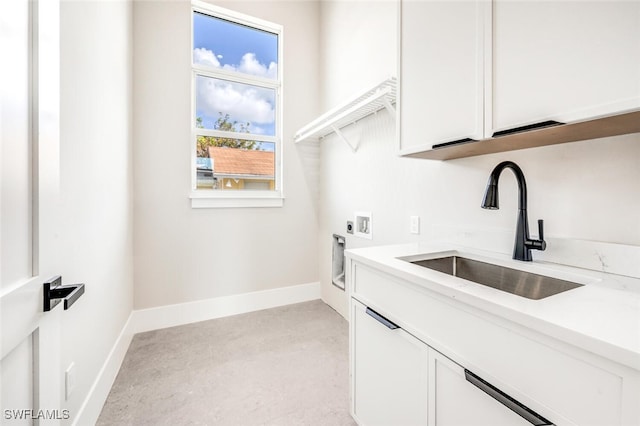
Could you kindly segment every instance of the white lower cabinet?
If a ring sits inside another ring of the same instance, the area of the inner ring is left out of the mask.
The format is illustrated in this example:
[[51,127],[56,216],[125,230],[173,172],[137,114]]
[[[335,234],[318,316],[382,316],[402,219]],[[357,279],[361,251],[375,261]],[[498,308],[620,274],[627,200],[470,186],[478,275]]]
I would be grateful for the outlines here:
[[427,375],[428,349],[426,345],[400,328],[392,329],[392,323],[384,324],[384,317],[375,317],[376,313],[372,312],[359,302],[353,300],[351,310],[351,332],[352,412],[359,425],[425,425],[427,421],[427,392],[428,388]]
[[351,409],[355,419],[360,425],[497,426],[503,425],[612,426],[640,426],[640,372],[552,338],[496,317],[425,289],[401,278],[348,259],[348,287],[351,291],[350,338]]
[[[465,369],[431,348],[429,355],[430,394],[435,396],[429,400],[429,425],[442,426],[505,426],[532,425],[528,421],[503,405],[471,383],[466,378]],[[542,421],[537,424],[549,424]]]
[[[467,380],[465,369],[405,331],[380,313],[352,298],[351,320],[352,344],[351,350],[352,376],[352,411],[357,422],[362,425],[379,425],[408,426],[419,425],[442,426],[507,426],[530,425],[525,419]],[[536,424],[543,425],[548,424],[541,419]]]

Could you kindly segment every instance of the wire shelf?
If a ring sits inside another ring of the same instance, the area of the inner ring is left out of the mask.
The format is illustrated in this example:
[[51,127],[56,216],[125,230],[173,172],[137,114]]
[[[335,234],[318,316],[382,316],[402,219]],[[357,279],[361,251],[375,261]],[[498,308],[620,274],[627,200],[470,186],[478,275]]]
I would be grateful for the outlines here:
[[352,146],[344,137],[340,132],[340,129],[353,123],[384,108],[386,108],[390,113],[395,114],[395,110],[393,106],[396,100],[396,77],[391,77],[356,97],[330,110],[298,130],[294,138],[296,143],[308,140],[319,140],[332,133],[337,133],[355,151],[357,147]]

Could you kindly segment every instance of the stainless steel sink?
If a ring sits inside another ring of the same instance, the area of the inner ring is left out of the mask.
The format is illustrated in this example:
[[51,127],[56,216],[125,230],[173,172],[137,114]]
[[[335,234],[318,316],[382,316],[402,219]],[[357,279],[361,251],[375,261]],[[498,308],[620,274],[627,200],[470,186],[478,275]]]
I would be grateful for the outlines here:
[[582,286],[584,285],[572,282],[483,262],[457,256],[446,257],[424,260],[411,261],[411,263],[457,277],[530,299],[538,300]]

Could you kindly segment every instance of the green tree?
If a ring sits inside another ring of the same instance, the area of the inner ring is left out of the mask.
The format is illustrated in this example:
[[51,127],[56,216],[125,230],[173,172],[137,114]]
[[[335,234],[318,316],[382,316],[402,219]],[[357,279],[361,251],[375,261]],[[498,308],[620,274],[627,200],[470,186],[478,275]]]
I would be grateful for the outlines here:
[[[259,148],[258,142],[253,140],[248,140],[223,137],[205,136],[199,135],[197,138],[197,157],[205,158],[209,158],[209,147],[213,146],[218,147],[227,147],[250,150],[254,150]],[[223,114],[220,112],[218,118],[212,127],[216,130],[232,132],[250,133],[249,127],[250,123],[231,121],[229,114]],[[196,128],[204,128],[201,117],[196,118]]]

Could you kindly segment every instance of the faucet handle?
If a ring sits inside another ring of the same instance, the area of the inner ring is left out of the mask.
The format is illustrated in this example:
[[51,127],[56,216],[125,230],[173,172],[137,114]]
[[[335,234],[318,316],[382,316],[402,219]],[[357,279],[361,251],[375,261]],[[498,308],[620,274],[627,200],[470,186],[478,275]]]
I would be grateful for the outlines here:
[[525,241],[525,247],[529,249],[533,249],[543,251],[546,249],[546,243],[544,240],[544,222],[542,219],[538,219],[538,239],[535,240],[527,238]]
[[546,247],[546,243],[544,240],[544,222],[542,219],[538,219],[538,235],[540,246],[539,250],[545,251]]
[[540,240],[543,241],[544,239],[544,220],[540,219],[538,219],[538,235]]

